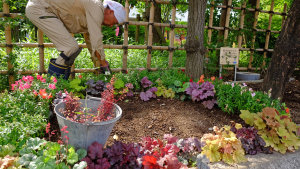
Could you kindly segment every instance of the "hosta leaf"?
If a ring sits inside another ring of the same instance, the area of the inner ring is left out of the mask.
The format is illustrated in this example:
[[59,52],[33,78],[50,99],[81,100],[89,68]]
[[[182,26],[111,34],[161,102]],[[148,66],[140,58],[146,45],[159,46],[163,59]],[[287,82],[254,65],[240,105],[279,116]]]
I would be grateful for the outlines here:
[[17,153],[13,153],[13,152],[16,148],[16,147],[10,144],[6,144],[8,145],[0,146],[0,157],[4,157],[4,156],[8,155],[12,157]]
[[39,157],[35,160],[31,162],[30,163],[28,168],[31,169],[52,169],[56,168],[55,160],[48,157],[40,156],[42,157]]
[[251,113],[247,110],[241,110],[241,112],[240,116],[245,122],[251,126],[255,125],[254,124],[254,113]]
[[274,148],[275,151],[278,151],[283,154],[286,153],[287,147],[283,144],[280,143],[274,146]]
[[56,167],[56,169],[69,169],[69,167],[64,163],[59,163]]
[[85,161],[81,161],[79,164],[75,164],[73,168],[74,169],[85,169],[86,166],[87,168],[87,163]]
[[44,140],[37,137],[35,138],[30,138],[27,142],[27,148],[29,148],[35,150],[39,149],[40,146],[47,142],[47,141]]
[[247,162],[247,157],[246,159],[244,151],[242,148],[238,148],[240,149],[235,150],[233,154],[233,158],[235,162],[236,163],[240,164],[241,163]]
[[22,165],[24,165],[27,169],[30,163],[31,162],[37,159],[37,156],[31,153],[30,154],[26,154],[21,157],[18,162]]
[[223,161],[228,164],[230,165],[234,164],[233,155],[226,153],[225,152],[222,156],[222,161]]
[[266,125],[264,122],[258,115],[254,114],[254,123],[257,127],[259,129],[263,129],[267,126]]
[[79,149],[75,152],[78,154],[78,160],[80,160],[85,157],[86,157],[87,153],[88,152],[84,149]]

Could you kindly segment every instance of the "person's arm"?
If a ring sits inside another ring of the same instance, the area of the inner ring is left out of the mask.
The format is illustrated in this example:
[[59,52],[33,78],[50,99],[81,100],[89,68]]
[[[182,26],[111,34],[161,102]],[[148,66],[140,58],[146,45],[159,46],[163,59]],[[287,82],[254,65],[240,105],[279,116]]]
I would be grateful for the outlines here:
[[101,1],[99,1],[87,0],[84,4],[86,14],[88,31],[90,36],[89,37],[91,44],[92,51],[91,53],[95,55],[99,61],[102,66],[107,66],[107,64],[105,60],[105,55],[103,45],[103,36],[101,28],[102,28],[102,24],[104,19],[104,8]]

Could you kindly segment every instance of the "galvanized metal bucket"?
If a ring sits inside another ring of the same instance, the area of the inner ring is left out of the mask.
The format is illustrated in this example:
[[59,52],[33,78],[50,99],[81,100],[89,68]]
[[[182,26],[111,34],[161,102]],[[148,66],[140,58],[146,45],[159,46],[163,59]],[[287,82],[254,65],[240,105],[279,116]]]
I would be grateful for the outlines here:
[[[99,122],[93,122],[89,121],[84,123],[80,123],[72,121],[66,119],[61,112],[65,107],[65,103],[63,102],[55,106],[54,110],[56,114],[58,122],[60,129],[65,126],[69,126],[67,129],[68,133],[61,132],[61,137],[65,144],[65,140],[66,142],[65,136],[69,137],[68,144],[73,145],[77,151],[77,149],[82,148],[88,150],[88,148],[92,143],[96,141],[104,146],[116,122],[121,118],[122,112],[121,108],[117,104],[113,103],[113,109],[112,109],[115,114],[115,118],[111,120],[107,121]],[[87,100],[82,98],[80,101],[82,106],[89,108],[93,111],[97,110],[100,104],[103,104],[103,99],[94,97],[87,96]]]

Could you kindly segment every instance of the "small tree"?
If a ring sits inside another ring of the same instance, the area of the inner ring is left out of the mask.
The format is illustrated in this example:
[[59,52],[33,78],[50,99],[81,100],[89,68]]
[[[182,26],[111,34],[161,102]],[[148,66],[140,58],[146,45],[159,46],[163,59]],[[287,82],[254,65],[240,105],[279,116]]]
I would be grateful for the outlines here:
[[194,79],[199,79],[202,74],[203,74],[203,70],[204,56],[206,52],[206,50],[204,46],[204,33],[205,17],[205,13],[207,0],[189,0],[189,5],[188,24],[186,42],[185,47],[187,55],[186,63],[186,67],[185,71],[187,75],[192,75],[193,80]]

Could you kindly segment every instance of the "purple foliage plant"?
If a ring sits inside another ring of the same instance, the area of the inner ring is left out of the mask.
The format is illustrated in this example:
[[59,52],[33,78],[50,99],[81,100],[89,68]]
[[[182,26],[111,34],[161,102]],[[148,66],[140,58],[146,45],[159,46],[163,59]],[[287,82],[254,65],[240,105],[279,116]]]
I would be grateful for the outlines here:
[[147,77],[145,76],[140,82],[144,89],[143,90],[143,92],[140,93],[140,97],[143,101],[147,101],[151,99],[149,98],[156,98],[156,95],[153,93],[157,91],[157,88],[155,87],[153,87],[149,89],[145,92],[144,91],[145,89],[149,87],[152,87],[150,86],[154,83],[150,81],[149,81]]

